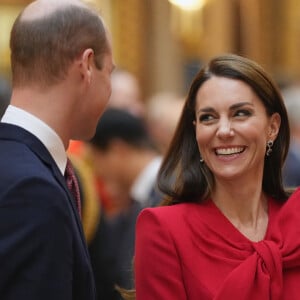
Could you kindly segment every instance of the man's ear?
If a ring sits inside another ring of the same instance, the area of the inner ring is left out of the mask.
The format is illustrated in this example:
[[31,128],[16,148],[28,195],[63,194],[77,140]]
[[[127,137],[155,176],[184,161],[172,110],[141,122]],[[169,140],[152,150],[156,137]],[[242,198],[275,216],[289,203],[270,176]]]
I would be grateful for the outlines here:
[[92,74],[93,70],[94,58],[94,51],[90,48],[86,49],[85,49],[81,55],[80,60],[81,60],[80,65],[81,75],[84,80],[89,84],[91,81]]

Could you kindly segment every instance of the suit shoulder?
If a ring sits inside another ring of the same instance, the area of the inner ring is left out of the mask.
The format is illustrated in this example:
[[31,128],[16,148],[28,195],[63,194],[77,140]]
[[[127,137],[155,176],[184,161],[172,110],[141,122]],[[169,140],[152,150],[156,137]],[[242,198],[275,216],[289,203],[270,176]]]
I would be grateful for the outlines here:
[[0,150],[0,173],[5,173],[5,177],[3,178],[6,182],[5,185],[7,186],[11,180],[15,181],[19,181],[25,179],[31,178],[38,177],[51,180],[50,179],[54,176],[50,176],[51,170],[38,156],[25,145],[18,145],[18,147],[12,147],[11,149],[7,148],[4,152],[4,149]]

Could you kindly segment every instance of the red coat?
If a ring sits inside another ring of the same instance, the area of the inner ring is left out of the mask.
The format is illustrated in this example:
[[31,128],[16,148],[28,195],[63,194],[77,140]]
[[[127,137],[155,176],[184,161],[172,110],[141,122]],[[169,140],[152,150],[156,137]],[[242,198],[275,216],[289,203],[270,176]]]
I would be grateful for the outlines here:
[[264,240],[259,242],[252,242],[237,230],[211,201],[201,204],[190,203],[161,207],[144,209],[138,219],[136,231],[135,267],[136,300],[206,300],[210,299],[219,300],[241,299],[246,300],[268,299],[277,300],[300,300],[300,190],[299,188],[284,205],[278,203],[269,198],[269,222],[267,232]]

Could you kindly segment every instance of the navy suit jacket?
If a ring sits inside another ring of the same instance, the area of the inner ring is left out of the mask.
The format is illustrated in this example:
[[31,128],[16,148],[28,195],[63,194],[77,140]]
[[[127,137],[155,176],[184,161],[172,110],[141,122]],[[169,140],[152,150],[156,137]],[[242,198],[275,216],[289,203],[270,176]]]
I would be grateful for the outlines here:
[[20,127],[0,122],[0,300],[7,300],[76,300],[96,300],[94,281],[86,244],[81,224],[74,201],[66,185],[64,178],[50,154],[43,144],[33,135]]

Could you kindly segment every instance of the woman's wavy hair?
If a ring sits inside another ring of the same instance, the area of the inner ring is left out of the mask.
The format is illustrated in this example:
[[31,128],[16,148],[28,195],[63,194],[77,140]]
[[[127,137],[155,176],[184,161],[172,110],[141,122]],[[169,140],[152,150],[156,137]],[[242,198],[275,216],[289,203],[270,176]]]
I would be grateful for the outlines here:
[[205,163],[200,163],[200,156],[195,135],[195,127],[193,123],[195,116],[196,95],[201,85],[213,76],[229,78],[243,81],[250,86],[262,102],[269,117],[274,113],[278,113],[281,118],[281,124],[277,138],[274,142],[272,154],[265,158],[262,188],[266,194],[273,197],[278,200],[285,201],[289,194],[284,190],[282,180],[282,167],[288,151],[290,138],[290,132],[287,112],[280,92],[277,86],[263,68],[253,61],[237,55],[231,54],[215,57],[205,66],[201,69],[192,82],[178,125],[158,175],[158,184],[161,191],[167,196],[163,204],[167,205],[184,202],[201,202],[209,197],[213,189],[215,184],[213,175]]

